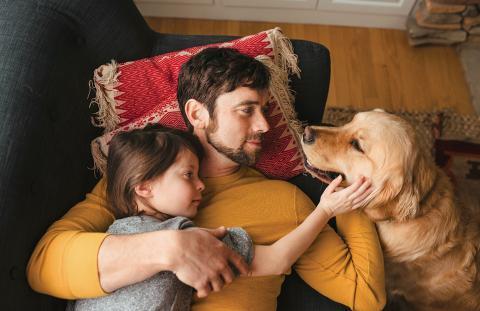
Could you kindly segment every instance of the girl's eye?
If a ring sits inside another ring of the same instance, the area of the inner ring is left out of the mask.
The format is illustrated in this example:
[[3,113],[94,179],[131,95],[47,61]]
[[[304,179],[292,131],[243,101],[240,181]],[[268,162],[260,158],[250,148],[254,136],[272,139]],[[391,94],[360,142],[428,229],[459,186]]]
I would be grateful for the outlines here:
[[362,153],[364,152],[361,147],[358,140],[357,139],[353,139],[350,143],[353,147],[353,148]]
[[189,179],[193,177],[193,172],[187,172],[183,174],[185,175],[184,176],[187,178],[189,178]]

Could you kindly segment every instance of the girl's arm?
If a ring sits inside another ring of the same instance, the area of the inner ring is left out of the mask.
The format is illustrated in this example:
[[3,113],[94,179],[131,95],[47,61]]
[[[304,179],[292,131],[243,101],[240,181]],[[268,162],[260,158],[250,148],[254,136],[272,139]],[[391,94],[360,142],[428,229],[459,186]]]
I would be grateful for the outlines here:
[[285,274],[297,260],[309,247],[327,223],[329,219],[339,214],[351,211],[365,205],[368,201],[372,199],[370,195],[372,191],[370,182],[363,177],[359,178],[356,182],[344,189],[337,188],[343,179],[339,175],[325,190],[317,207],[297,228],[270,246],[254,245],[254,257],[250,269],[249,275],[254,276],[274,275]]

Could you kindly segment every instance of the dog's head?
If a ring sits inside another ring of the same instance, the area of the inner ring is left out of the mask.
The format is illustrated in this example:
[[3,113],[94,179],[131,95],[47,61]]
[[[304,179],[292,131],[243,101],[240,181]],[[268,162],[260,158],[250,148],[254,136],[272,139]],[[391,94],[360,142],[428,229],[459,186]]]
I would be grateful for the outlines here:
[[310,173],[323,181],[328,183],[340,173],[343,177],[342,187],[352,183],[362,175],[371,179],[374,189],[371,200],[364,210],[371,219],[378,221],[392,219],[401,221],[418,215],[420,202],[423,196],[431,187],[435,177],[433,167],[429,162],[424,151],[418,146],[415,132],[412,126],[402,119],[378,109],[356,114],[352,121],[341,127],[311,126],[306,127],[302,139],[302,145],[306,158],[305,167]]

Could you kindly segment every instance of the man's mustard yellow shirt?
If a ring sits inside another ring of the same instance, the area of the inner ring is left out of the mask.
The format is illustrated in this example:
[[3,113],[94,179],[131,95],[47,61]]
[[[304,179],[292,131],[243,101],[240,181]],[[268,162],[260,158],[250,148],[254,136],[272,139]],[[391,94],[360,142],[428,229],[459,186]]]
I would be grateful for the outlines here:
[[[327,225],[308,250],[299,259],[293,267],[309,285],[324,295],[355,310],[381,310],[385,303],[385,292],[383,258],[374,224],[361,211],[337,216],[337,233]],[[61,219],[53,224],[38,244],[30,260],[27,270],[30,285],[37,291],[66,299],[84,298],[105,295],[98,278],[97,257],[101,243],[106,236],[105,231],[115,219],[106,206],[105,180],[102,179],[84,201],[77,204]],[[253,169],[242,167],[237,172],[228,176],[204,179],[206,188],[200,209],[194,220],[198,226],[209,228],[238,226],[244,228],[251,236],[255,244],[270,245],[294,229],[311,213],[315,206],[305,194],[292,184],[282,181],[268,179]],[[207,298],[194,300],[191,310],[274,310],[284,276],[267,276],[263,277],[240,277],[217,293],[210,294]]]

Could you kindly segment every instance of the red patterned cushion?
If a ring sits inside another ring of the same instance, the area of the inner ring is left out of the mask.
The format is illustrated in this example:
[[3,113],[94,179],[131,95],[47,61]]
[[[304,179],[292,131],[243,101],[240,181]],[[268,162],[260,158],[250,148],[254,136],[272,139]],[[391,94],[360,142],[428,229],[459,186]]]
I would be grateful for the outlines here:
[[183,63],[191,57],[205,48],[214,46],[234,48],[245,54],[257,58],[267,66],[272,74],[272,82],[270,88],[271,98],[266,118],[270,125],[270,129],[265,136],[262,154],[254,167],[270,178],[288,179],[304,171],[302,157],[297,140],[300,124],[296,119],[292,104],[293,98],[288,88],[288,73],[299,73],[296,61],[296,57],[293,53],[290,41],[277,28],[224,43],[195,47],[136,61],[117,64],[113,62],[95,69],[94,82],[96,90],[96,102],[100,108],[94,121],[97,125],[105,128],[105,134],[92,142],[92,152],[96,167],[103,173],[105,169],[109,140],[120,131],[126,131],[136,128],[141,128],[150,123],[159,123],[163,125],[182,129],[186,128],[179,109],[176,94],[178,73]]

